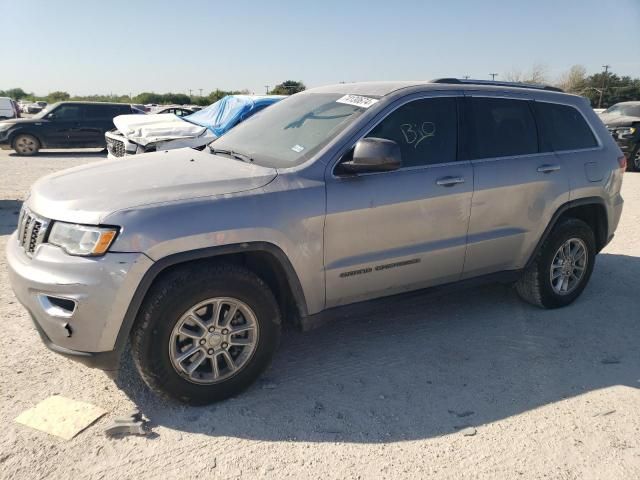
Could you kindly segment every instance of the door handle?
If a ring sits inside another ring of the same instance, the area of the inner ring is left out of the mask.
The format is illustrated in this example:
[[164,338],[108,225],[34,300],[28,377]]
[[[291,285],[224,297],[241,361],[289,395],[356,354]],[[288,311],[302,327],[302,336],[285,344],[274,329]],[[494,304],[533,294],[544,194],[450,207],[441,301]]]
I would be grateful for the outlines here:
[[554,164],[544,164],[546,165],[542,165],[537,168],[537,171],[541,173],[549,173],[551,172],[560,170],[560,165]]
[[464,183],[464,178],[462,177],[446,176],[447,177],[443,177],[436,180],[436,184],[442,186],[449,187],[458,184]]

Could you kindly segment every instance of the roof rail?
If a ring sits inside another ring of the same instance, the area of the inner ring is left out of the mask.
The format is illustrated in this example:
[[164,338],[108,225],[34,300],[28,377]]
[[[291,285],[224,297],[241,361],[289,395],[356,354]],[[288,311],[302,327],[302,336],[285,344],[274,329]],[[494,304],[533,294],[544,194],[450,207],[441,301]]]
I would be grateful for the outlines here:
[[557,87],[546,85],[533,84],[516,82],[508,82],[485,80],[464,79],[450,78],[440,78],[438,79],[431,80],[431,83],[451,84],[479,85],[513,87],[516,88],[526,88],[559,92],[563,92],[563,90]]

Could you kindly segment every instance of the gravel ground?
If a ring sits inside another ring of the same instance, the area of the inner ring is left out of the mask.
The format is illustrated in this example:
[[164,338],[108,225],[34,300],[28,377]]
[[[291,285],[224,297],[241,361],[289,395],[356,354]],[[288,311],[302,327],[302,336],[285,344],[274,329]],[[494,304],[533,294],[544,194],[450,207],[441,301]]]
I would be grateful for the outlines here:
[[[259,382],[242,396],[213,406],[195,408],[159,401],[144,388],[128,361],[116,384],[100,371],[87,369],[52,353],[42,345],[25,312],[9,288],[4,255],[0,255],[0,315],[4,332],[0,343],[0,478],[24,479],[55,478],[209,478],[363,478],[499,478],[628,479],[640,477],[640,338],[638,282],[640,278],[640,174],[626,173],[623,191],[626,204],[615,240],[599,255],[591,283],[576,304],[561,310],[543,311],[522,303],[509,287],[495,286],[415,299],[346,323],[332,324],[308,333],[287,332],[273,365]],[[45,173],[102,159],[101,152],[47,153],[29,159],[17,157],[0,151],[0,251],[14,228],[20,204],[30,184]],[[17,425],[13,420],[19,413],[55,393],[104,407],[110,413],[69,442]],[[102,430],[114,417],[125,414],[136,405],[151,419],[155,438],[106,439]]]

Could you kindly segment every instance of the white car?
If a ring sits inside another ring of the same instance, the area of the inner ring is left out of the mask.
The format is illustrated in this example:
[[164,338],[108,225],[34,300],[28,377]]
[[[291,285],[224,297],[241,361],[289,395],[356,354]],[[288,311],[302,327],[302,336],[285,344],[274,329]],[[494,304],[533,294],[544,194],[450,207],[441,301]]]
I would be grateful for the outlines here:
[[113,121],[116,129],[105,133],[108,154],[108,158],[113,158],[142,153],[188,147],[201,149],[241,122],[268,106],[280,100],[285,96],[267,95],[263,96],[241,95],[229,95],[204,109],[190,115],[180,117],[175,114],[122,115],[115,117]]
[[0,119],[11,119],[20,117],[18,107],[15,101],[8,97],[0,97]]

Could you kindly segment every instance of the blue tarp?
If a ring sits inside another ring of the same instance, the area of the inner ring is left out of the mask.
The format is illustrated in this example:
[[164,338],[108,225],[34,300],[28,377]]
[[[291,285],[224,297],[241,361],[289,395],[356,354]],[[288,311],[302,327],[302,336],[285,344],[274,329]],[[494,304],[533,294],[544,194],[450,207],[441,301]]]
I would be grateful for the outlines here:
[[217,137],[221,136],[237,124],[263,108],[277,102],[286,97],[274,95],[264,96],[240,95],[229,95],[201,110],[182,118],[188,121],[207,128],[213,132]]

